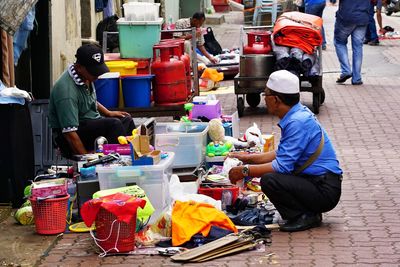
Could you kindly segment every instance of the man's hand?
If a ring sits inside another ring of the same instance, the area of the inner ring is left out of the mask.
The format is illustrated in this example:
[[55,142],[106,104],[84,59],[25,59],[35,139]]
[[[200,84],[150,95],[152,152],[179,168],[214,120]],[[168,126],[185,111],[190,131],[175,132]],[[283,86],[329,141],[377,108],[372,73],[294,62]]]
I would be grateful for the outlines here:
[[242,172],[243,166],[239,166],[237,167],[233,167],[229,172],[229,178],[232,184],[237,184],[235,183],[243,179],[244,177]]
[[130,116],[130,114],[126,112],[122,111],[109,111],[106,115],[106,117],[125,117]]
[[210,57],[209,59],[211,63],[216,64],[218,63],[218,60],[215,58],[211,56]]
[[201,29],[196,29],[196,37],[197,39],[201,38],[202,34]]
[[231,152],[226,156],[228,157],[235,158],[243,162],[243,163],[247,163],[248,161],[249,154],[241,152]]

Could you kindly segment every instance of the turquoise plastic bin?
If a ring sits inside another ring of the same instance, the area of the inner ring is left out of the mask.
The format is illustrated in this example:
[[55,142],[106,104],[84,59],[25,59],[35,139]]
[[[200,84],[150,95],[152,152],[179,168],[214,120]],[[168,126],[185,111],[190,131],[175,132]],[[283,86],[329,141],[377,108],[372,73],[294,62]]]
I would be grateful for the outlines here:
[[134,76],[122,76],[121,78],[123,95],[124,97],[124,107],[150,107],[151,103],[151,81],[155,75],[136,75]]
[[119,34],[120,54],[121,58],[153,58],[153,46],[160,42],[161,36],[161,26],[164,19],[160,18],[155,21],[126,21],[125,18],[119,18],[117,23]]

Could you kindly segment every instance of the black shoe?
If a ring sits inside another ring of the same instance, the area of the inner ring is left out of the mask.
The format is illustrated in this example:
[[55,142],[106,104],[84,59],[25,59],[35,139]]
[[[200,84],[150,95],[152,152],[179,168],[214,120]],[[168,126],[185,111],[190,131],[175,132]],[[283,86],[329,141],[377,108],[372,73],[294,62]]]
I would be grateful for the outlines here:
[[378,46],[380,44],[378,39],[374,39],[376,40],[369,41],[368,44],[371,46]]
[[343,83],[348,79],[352,77],[353,76],[349,74],[347,75],[341,75],[336,81],[336,83]]
[[352,85],[361,85],[364,83],[361,81],[357,81],[359,82],[352,82]]
[[291,220],[280,226],[280,231],[287,232],[294,232],[306,230],[311,228],[320,226],[320,225],[322,221],[322,215],[320,214],[314,214],[310,215],[308,214],[304,214],[297,218],[298,219]]
[[363,44],[367,44],[371,41],[369,40],[365,40],[364,39]]

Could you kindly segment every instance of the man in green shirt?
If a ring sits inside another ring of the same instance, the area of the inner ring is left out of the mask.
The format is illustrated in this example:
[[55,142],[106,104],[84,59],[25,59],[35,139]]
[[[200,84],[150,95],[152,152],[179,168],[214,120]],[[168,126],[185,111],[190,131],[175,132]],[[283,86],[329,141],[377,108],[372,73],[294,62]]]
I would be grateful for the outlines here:
[[96,100],[96,94],[93,82],[101,75],[109,71],[104,62],[104,56],[100,47],[92,44],[87,44],[78,48],[76,55],[76,62],[70,65],[67,69],[56,82],[50,94],[49,115],[49,122],[55,136],[55,141],[63,153],[66,157],[76,154],[85,154],[94,150],[94,143],[97,137],[103,136],[107,139],[109,143],[118,143],[117,136],[124,135],[130,135],[130,133],[135,127],[133,120],[128,113],[120,111],[111,111],[106,108]]

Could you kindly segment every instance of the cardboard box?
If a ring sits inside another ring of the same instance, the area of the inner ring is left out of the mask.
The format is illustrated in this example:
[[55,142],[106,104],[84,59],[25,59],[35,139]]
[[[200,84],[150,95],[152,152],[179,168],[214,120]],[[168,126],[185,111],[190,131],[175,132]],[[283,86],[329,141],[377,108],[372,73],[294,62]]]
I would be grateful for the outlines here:
[[58,179],[45,180],[41,181],[35,182],[32,183],[32,187],[31,194],[33,198],[44,198],[52,196],[64,196],[68,194],[68,190],[67,179],[65,178],[60,178]]
[[151,151],[150,148],[150,140],[149,136],[145,135],[137,135],[133,140],[131,144],[132,165],[152,165],[157,164],[160,162],[161,158],[161,151],[157,150]]
[[262,135],[262,137],[265,141],[264,147],[263,148],[263,152],[268,152],[273,151],[275,150],[274,135],[272,134],[268,135]]

